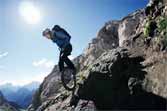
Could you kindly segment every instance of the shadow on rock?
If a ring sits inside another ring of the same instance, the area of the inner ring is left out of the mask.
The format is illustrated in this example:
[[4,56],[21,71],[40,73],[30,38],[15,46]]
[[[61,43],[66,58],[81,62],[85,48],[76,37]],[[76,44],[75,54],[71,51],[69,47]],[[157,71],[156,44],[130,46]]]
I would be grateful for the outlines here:
[[163,98],[152,93],[149,93],[143,90],[142,85],[144,78],[147,73],[142,69],[146,68],[142,66],[141,62],[145,60],[141,57],[131,57],[128,50],[120,48],[118,48],[103,54],[102,55],[96,62],[92,67],[89,75],[87,79],[85,80],[83,85],[80,85],[79,89],[78,89],[77,93],[80,99],[89,100],[93,101],[96,107],[101,110],[122,109],[138,109],[136,110],[143,109],[165,109],[166,107],[166,100]]

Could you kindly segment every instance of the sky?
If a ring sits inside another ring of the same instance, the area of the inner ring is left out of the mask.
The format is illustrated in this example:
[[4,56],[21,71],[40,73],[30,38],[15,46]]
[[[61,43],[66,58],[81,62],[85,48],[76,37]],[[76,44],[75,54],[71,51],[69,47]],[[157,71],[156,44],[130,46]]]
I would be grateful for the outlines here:
[[[70,57],[71,59],[77,56],[82,53],[87,46],[91,39],[95,37],[100,29],[107,22],[111,20],[118,20],[122,18],[128,14],[133,12],[138,9],[144,8],[148,2],[148,0],[0,0],[0,84],[8,83],[12,83],[16,85],[23,85],[28,83],[32,81],[38,81],[42,82],[44,77],[46,77],[51,71],[54,66],[58,61],[59,51],[56,45],[52,42],[42,37],[42,31],[46,28],[52,28],[56,24],[58,24],[69,32],[72,37],[71,42],[73,46],[73,51]],[[28,7],[25,3],[31,4]]]

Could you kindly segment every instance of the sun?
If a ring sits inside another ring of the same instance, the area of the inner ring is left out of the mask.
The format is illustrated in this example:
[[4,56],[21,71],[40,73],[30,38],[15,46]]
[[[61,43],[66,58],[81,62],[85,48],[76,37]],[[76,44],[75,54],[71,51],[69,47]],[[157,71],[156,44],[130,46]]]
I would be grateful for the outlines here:
[[38,7],[36,7],[33,3],[33,2],[28,1],[24,1],[20,3],[19,10],[20,14],[25,21],[29,24],[35,24],[39,23],[40,19],[41,19],[41,15],[39,10]]

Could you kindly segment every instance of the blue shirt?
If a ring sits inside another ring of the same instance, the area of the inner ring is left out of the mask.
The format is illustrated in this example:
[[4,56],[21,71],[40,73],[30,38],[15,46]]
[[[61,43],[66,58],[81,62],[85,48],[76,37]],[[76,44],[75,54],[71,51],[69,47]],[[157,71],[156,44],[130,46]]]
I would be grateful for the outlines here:
[[69,34],[68,36],[65,32],[64,34],[64,31],[60,31],[62,30],[58,31],[53,31],[53,35],[52,40],[55,44],[56,43],[59,48],[64,48],[70,43],[70,39]]

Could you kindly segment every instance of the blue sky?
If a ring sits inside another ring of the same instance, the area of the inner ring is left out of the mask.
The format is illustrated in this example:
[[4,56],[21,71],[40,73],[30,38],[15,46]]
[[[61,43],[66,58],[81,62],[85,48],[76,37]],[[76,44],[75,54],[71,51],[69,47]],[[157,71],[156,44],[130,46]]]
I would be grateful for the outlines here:
[[70,34],[72,36],[72,40],[73,48],[72,57],[75,57],[83,52],[84,48],[86,48],[88,43],[94,38],[99,30],[107,21],[111,20],[120,19],[128,14],[146,6],[148,0],[27,0],[31,2],[40,12],[40,21],[35,24],[28,24],[20,13],[19,11],[20,4],[26,0],[2,0],[0,2],[0,84],[7,82],[22,85],[32,81],[42,81],[43,77],[47,76],[52,69],[54,64],[57,64],[59,52],[57,46],[50,41],[42,37],[41,33],[43,29],[47,27],[52,28],[54,24],[58,24],[65,28]]

